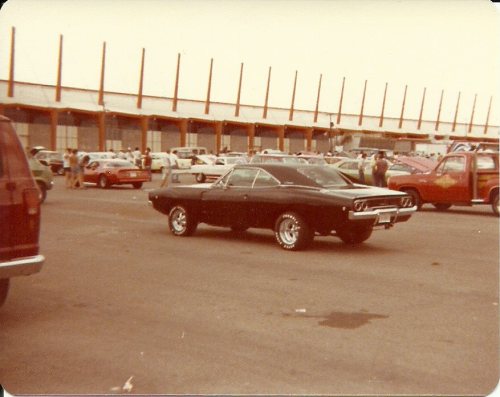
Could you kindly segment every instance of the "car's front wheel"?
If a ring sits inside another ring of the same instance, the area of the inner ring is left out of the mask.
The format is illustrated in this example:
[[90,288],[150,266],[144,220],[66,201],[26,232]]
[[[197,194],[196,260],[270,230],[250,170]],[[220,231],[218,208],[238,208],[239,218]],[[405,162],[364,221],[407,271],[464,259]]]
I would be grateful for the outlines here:
[[416,189],[410,188],[401,190],[411,196],[414,204],[417,208],[417,210],[420,210],[422,206],[422,200],[419,193]]
[[285,212],[276,221],[274,230],[276,239],[278,243],[283,249],[296,251],[308,248],[314,237],[314,233],[304,219],[296,213],[292,212]]
[[352,226],[347,226],[337,230],[337,235],[344,243],[349,244],[359,244],[367,240],[371,235],[373,230],[372,226],[358,226],[360,227]]
[[110,186],[110,184],[107,177],[104,175],[100,175],[98,181],[98,186],[103,189],[109,188]]
[[169,228],[172,233],[177,236],[188,236],[192,235],[195,231],[198,223],[194,215],[188,211],[185,207],[181,205],[177,205],[172,208],[169,214],[168,219]]
[[0,305],[1,307],[4,303],[7,297],[9,288],[10,281],[11,280],[7,278],[5,279],[0,279]]
[[139,189],[143,186],[143,182],[136,182],[132,183],[132,184],[135,189]]
[[197,182],[200,183],[201,183],[205,182],[206,178],[206,175],[202,173],[198,174],[196,174],[196,178],[195,176]]
[[500,208],[499,195],[498,191],[493,194],[491,202],[493,212],[496,216],[500,216]]
[[46,200],[47,194],[47,189],[45,184],[41,182],[37,182],[38,187],[40,191],[40,203],[42,203]]

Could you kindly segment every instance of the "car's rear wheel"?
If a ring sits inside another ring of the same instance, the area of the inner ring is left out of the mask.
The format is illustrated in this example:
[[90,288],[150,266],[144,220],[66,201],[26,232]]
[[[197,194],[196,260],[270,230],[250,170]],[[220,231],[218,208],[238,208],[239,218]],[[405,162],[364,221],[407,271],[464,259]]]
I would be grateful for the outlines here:
[[439,211],[443,211],[448,210],[451,206],[451,204],[447,203],[433,203],[433,206]]
[[103,189],[109,188],[110,186],[110,184],[107,177],[104,175],[100,175],[98,181],[98,186]]
[[292,212],[285,212],[276,221],[274,230],[275,232],[275,237],[279,245],[286,250],[291,250],[295,251],[305,249],[312,241],[314,237],[314,233],[302,217],[296,213]]
[[414,204],[417,208],[417,210],[420,210],[422,206],[422,200],[418,191],[415,189],[408,188],[408,189],[401,190],[411,196]]
[[344,243],[349,244],[358,244],[362,243],[368,239],[371,235],[373,230],[372,226],[368,226],[350,226],[344,227],[338,230],[337,231],[337,235]]
[[202,173],[198,174],[196,174],[195,178],[198,183],[204,183],[206,179],[206,175]]
[[47,189],[45,184],[41,182],[37,182],[38,188],[39,186],[40,194],[40,203],[42,203],[46,200],[47,194]]
[[5,279],[0,279],[0,305],[1,307],[4,303],[7,297],[9,288],[10,281],[11,280],[7,278]]
[[172,208],[169,214],[168,219],[169,228],[172,233],[177,236],[188,236],[192,235],[195,231],[198,223],[194,215],[188,211],[185,207],[181,205],[177,205]]
[[136,189],[140,189],[143,185],[143,182],[135,182],[133,184],[132,182],[132,186]]
[[493,212],[496,216],[500,216],[500,208],[499,195],[498,191],[494,193],[493,194],[491,202]]

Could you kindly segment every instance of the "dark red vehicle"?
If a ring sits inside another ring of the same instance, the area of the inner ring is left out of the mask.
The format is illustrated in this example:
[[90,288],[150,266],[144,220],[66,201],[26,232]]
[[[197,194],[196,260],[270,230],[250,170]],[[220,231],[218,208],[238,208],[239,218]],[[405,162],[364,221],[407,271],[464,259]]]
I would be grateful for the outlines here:
[[114,185],[132,184],[135,189],[141,189],[143,182],[147,182],[151,180],[151,175],[149,171],[143,170],[126,160],[116,159],[105,159],[104,160],[91,161],[84,171],[84,182],[94,183],[101,188],[108,188]]

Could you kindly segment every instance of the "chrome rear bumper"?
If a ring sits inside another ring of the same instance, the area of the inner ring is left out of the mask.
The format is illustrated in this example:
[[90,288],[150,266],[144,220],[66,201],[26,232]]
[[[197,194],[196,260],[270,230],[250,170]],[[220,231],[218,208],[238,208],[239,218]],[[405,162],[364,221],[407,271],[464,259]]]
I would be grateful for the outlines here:
[[0,262],[0,279],[13,277],[17,276],[28,275],[39,272],[41,269],[46,258],[42,255],[34,255],[36,256],[25,257],[9,261]]
[[410,215],[417,211],[417,206],[405,208],[396,208],[378,209],[366,211],[349,211],[348,216],[349,220],[368,220],[373,219],[375,225],[382,224],[387,224],[396,222],[398,218]]

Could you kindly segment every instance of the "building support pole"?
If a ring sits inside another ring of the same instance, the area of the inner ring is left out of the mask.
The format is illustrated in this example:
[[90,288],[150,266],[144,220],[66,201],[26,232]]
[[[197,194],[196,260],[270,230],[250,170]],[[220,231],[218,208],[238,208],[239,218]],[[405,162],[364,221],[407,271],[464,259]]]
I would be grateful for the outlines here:
[[105,68],[106,47],[106,42],[103,42],[102,55],[101,68],[101,72],[99,90],[99,96],[98,103],[100,106],[104,106],[104,88]]
[[417,127],[418,130],[420,130],[422,122],[423,113],[425,100],[426,92],[426,88],[424,88],[422,100],[421,105],[420,113],[418,122]]
[[250,124],[247,126],[248,146],[248,154],[253,154],[254,149],[255,145],[255,124]]
[[385,88],[383,98],[382,107],[379,122],[379,127],[381,127],[383,126],[384,118],[385,107],[388,84],[386,81]]
[[484,132],[484,134],[487,134],[488,127],[490,114],[492,102],[493,96],[491,96],[490,99],[487,113],[485,125]]
[[240,68],[240,73],[238,89],[236,105],[235,112],[235,117],[239,117],[240,109],[240,103],[241,93],[242,83],[243,69],[244,65],[242,62]]
[[318,118],[319,106],[320,97],[322,78],[322,74],[320,74],[320,76],[318,88],[316,105],[314,115],[314,123],[316,123]]
[[13,97],[14,95],[14,74],[15,52],[15,27],[12,27],[11,32],[11,41],[10,62],[9,74],[8,89],[8,97]]
[[399,122],[398,128],[401,129],[402,127],[404,114],[405,106],[407,91],[407,85],[405,85],[404,97],[403,98],[402,107]]
[[268,106],[269,92],[270,88],[271,74],[271,67],[269,67],[268,77],[267,84],[266,92],[265,101],[263,112],[263,118],[265,119],[267,118]]
[[459,108],[459,106],[461,93],[460,91],[458,94],[458,97],[456,107],[453,124],[452,127],[452,132],[455,132],[456,128],[457,119]]
[[439,106],[438,111],[437,117],[435,125],[435,131],[438,131],[440,122],[440,117],[442,106],[443,98],[444,94],[444,90],[442,90],[440,98]]
[[298,71],[296,71],[295,74],[294,84],[293,88],[292,95],[291,105],[289,113],[289,121],[292,121],[293,119],[294,110],[294,106],[296,91],[297,79]]
[[142,51],[142,56],[140,74],[139,89],[137,103],[137,108],[142,108],[143,87],[144,68],[145,54],[145,48],[143,48]]
[[361,126],[362,124],[364,108],[365,98],[366,96],[367,80],[365,80],[364,89],[363,93],[362,100],[361,108],[358,121],[358,126]]
[[311,128],[307,128],[305,133],[306,141],[306,150],[308,151],[312,151],[312,146],[313,130],[315,129]]
[[180,146],[186,146],[187,136],[188,131],[188,127],[190,120],[186,119],[183,119],[179,120],[180,142]]
[[177,61],[176,78],[175,82],[174,95],[172,105],[172,111],[176,112],[177,111],[178,97],[179,77],[180,71],[180,63],[181,55],[182,54],[178,53]]
[[339,103],[339,107],[337,117],[336,123],[337,125],[340,124],[342,111],[342,107],[344,92],[345,81],[345,77],[343,77],[343,79],[341,91],[341,95]]
[[473,105],[471,116],[470,122],[469,124],[468,133],[471,133],[472,129],[474,116],[476,104],[477,96],[477,94],[475,94]]
[[223,122],[221,121],[216,121],[215,123],[215,127],[216,153],[219,153],[222,145],[223,127]]
[[140,120],[141,130],[141,153],[145,151],[147,147],[147,135],[149,124],[149,116],[141,116]]
[[278,135],[278,148],[280,151],[284,151],[284,147],[285,131],[285,126],[279,126],[277,127]]
[[212,57],[210,64],[209,77],[208,85],[207,94],[205,105],[205,114],[209,114],[210,104],[211,87],[212,81],[213,60],[213,58]]
[[106,114],[104,111],[97,114],[98,118],[98,123],[99,145],[99,151],[104,151],[110,148],[105,148],[106,144]]
[[57,149],[57,137],[58,117],[58,110],[53,108],[50,112],[51,120],[50,141],[50,146],[51,150],[56,151]]
[[61,95],[62,73],[62,67],[63,45],[63,35],[60,35],[59,46],[58,70],[57,73],[56,94],[55,99],[56,103],[61,101]]

